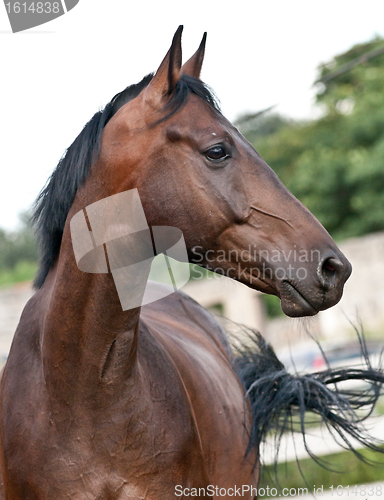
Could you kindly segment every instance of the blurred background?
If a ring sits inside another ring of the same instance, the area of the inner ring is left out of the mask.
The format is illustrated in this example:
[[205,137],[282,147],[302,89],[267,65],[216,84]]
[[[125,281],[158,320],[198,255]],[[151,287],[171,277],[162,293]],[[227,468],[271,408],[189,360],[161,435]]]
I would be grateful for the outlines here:
[[[7,78],[1,82],[2,111],[0,164],[2,169],[0,228],[0,358],[4,362],[23,307],[32,294],[31,282],[37,269],[38,253],[33,233],[28,223],[31,204],[63,152],[94,112],[120,90],[155,69],[168,48],[173,32],[181,22],[185,24],[187,58],[194,51],[204,30],[208,30],[207,56],[202,76],[216,91],[222,102],[223,111],[236,125],[287,186],[316,216],[331,234],[353,265],[353,273],[346,286],[343,298],[337,306],[310,319],[291,319],[283,316],[277,298],[260,294],[232,281],[193,267],[191,280],[184,290],[216,315],[261,331],[289,369],[303,371],[318,370],[326,367],[322,352],[312,338],[318,339],[332,366],[358,365],[360,351],[355,329],[364,329],[371,362],[378,365],[384,341],[384,30],[381,26],[384,12],[382,2],[368,1],[358,8],[345,1],[308,6],[308,2],[277,3],[266,7],[256,2],[237,2],[236,7],[216,2],[206,4],[205,20],[172,1],[161,13],[157,3],[146,5],[151,14],[144,19],[144,10],[126,9],[113,0],[108,10],[97,0],[91,6],[88,0],[82,0],[71,13],[29,34],[10,35],[5,16],[0,18],[0,42],[4,49]],[[384,480],[384,459],[370,452],[362,451],[367,460],[379,461],[374,465],[361,464],[351,453],[334,446],[314,421],[309,444],[336,472],[325,471],[310,458],[299,442],[284,441],[279,460],[289,462],[278,473],[283,487],[306,486],[299,468],[311,486],[366,484]],[[384,437],[384,401],[380,403],[368,424],[378,438]],[[262,484],[274,484],[274,474],[266,469]],[[263,459],[268,464],[273,458],[266,448]],[[141,15],[141,22],[134,28],[131,21]],[[122,66],[121,48],[127,55]],[[300,457],[300,468],[295,461],[295,453]]]

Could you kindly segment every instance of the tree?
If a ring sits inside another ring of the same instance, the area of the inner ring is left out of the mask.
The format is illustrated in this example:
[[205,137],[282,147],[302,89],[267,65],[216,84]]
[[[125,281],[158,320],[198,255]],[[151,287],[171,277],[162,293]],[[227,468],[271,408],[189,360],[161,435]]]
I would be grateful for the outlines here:
[[21,223],[21,228],[17,231],[7,232],[0,228],[0,285],[33,279],[35,273],[37,268],[38,253],[37,246],[33,232],[29,224],[29,216],[25,214],[20,215]]
[[329,63],[320,66],[317,84],[317,102],[324,112],[319,120],[305,122],[291,121],[267,112],[252,121],[246,119],[239,123],[239,127],[287,186],[320,220],[335,238],[339,239],[384,230],[384,40],[378,37],[370,42],[356,46],[347,52],[337,56]]

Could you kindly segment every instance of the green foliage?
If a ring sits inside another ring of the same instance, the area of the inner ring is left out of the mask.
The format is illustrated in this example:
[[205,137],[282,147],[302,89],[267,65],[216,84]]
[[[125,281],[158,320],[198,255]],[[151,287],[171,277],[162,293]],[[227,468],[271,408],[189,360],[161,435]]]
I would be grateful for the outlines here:
[[38,253],[35,238],[32,230],[29,225],[27,213],[21,216],[21,228],[17,231],[9,233],[0,228],[0,286],[4,285],[33,279],[37,269],[37,265]]
[[252,142],[262,137],[270,136],[278,131],[285,126],[293,123],[293,121],[281,116],[276,113],[270,113],[272,108],[256,113],[248,113],[241,116],[236,120],[236,125],[241,128],[242,133],[246,136],[249,141]]
[[264,304],[266,313],[268,318],[272,319],[280,317],[284,317],[284,313],[282,311],[280,304],[280,299],[277,297],[273,295],[261,294],[261,298]]
[[[354,47],[346,53],[335,57],[332,62],[319,68],[320,78],[329,78],[318,85],[317,101],[324,113],[320,119],[308,122],[292,122],[272,114],[263,114],[256,118],[239,122],[239,127],[286,185],[320,220],[333,236],[339,239],[384,230],[384,51],[366,61],[358,58],[384,46],[384,39],[376,38],[371,42]],[[349,68],[351,61],[357,61],[353,68]]]
[[19,261],[13,269],[2,269],[0,272],[0,286],[3,286],[26,281],[32,281],[36,274],[38,266],[37,263],[26,261]]
[[378,453],[367,449],[359,450],[366,461],[371,463],[365,463],[358,459],[352,452],[348,451],[341,452],[321,457],[326,463],[327,469],[322,467],[310,458],[299,461],[300,466],[295,462],[284,463],[278,464],[276,474],[273,466],[269,466],[263,467],[261,478],[260,487],[281,488],[301,488],[309,486],[309,493],[313,492],[314,485],[318,488],[323,485],[324,489],[324,494],[332,485],[334,488],[334,495],[337,496],[335,489],[339,485],[348,486],[352,486],[356,484],[366,484],[384,480],[384,457]]

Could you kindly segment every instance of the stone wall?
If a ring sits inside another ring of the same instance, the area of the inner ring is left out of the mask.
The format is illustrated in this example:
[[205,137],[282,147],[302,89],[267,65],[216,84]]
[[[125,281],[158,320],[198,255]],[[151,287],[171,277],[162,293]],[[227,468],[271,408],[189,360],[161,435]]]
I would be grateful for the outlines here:
[[32,288],[30,283],[21,283],[9,287],[0,289],[0,361],[7,356],[12,340],[13,336],[18,324],[23,308],[33,293]]
[[345,286],[344,294],[339,304],[319,315],[321,329],[324,335],[330,337],[348,335],[352,328],[350,322],[357,326],[360,322],[367,332],[382,333],[384,340],[384,233],[375,233],[363,237],[350,239],[343,242],[339,246],[352,265],[352,274]]

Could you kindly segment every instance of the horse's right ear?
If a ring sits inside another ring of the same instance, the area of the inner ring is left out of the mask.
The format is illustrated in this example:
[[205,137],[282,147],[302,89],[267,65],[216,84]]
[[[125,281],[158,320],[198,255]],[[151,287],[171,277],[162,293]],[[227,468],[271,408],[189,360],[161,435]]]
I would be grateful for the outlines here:
[[183,29],[181,24],[174,35],[171,46],[165,57],[159,67],[153,78],[145,90],[145,101],[149,103],[152,107],[159,108],[162,104],[163,99],[171,94],[175,87],[181,75],[182,52],[181,47],[181,37]]
[[207,32],[205,32],[203,36],[202,40],[198,49],[195,53],[182,67],[182,72],[188,75],[196,78],[200,77],[201,70],[203,62],[205,51],[206,40],[207,36]]

